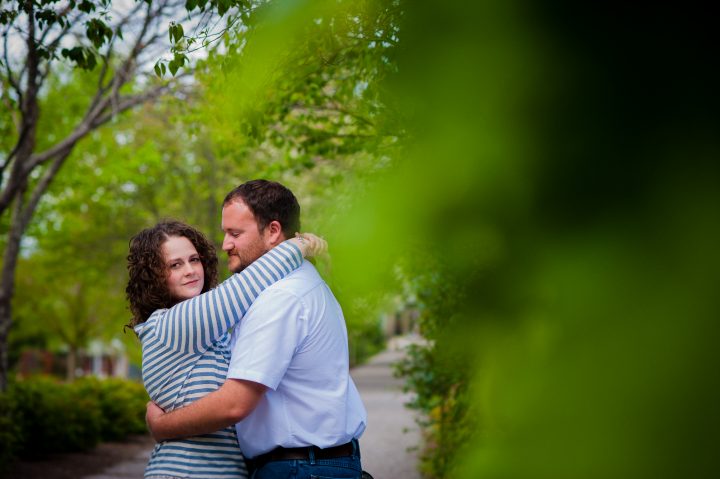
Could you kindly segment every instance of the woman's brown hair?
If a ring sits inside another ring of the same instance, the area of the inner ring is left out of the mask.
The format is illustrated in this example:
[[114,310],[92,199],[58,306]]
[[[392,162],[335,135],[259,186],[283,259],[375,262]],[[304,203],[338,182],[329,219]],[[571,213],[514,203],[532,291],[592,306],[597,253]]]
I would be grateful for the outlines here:
[[167,287],[167,268],[162,251],[162,246],[170,236],[185,237],[193,244],[200,257],[204,272],[203,293],[217,286],[217,269],[218,261],[215,248],[209,240],[200,232],[187,224],[177,221],[164,221],[141,231],[130,240],[127,264],[129,279],[126,288],[126,295],[133,318],[127,326],[131,328],[146,321],[155,310],[173,306],[177,301],[173,300]]

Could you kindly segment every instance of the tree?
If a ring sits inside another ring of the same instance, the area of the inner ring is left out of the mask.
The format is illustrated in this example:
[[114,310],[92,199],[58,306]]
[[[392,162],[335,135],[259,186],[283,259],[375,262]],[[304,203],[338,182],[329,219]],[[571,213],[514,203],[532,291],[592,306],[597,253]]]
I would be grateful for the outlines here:
[[[156,98],[170,88],[170,83],[141,79],[149,62],[168,46],[164,44],[168,20],[184,6],[184,2],[177,0],[112,4],[109,0],[68,0],[26,0],[3,3],[4,9],[0,11],[0,25],[3,43],[0,52],[0,78],[3,88],[0,98],[4,108],[0,121],[0,129],[12,140],[4,140],[0,146],[0,218],[5,234],[4,253],[0,275],[0,390],[4,390],[7,383],[7,339],[12,321],[11,301],[14,293],[15,273],[23,236],[43,196],[79,141],[117,115],[138,105]],[[94,71],[94,86],[81,94],[85,105],[77,116],[72,115],[61,122],[51,136],[43,122],[43,95],[51,81],[62,82],[69,72],[61,67],[62,60],[70,61],[78,68]]]

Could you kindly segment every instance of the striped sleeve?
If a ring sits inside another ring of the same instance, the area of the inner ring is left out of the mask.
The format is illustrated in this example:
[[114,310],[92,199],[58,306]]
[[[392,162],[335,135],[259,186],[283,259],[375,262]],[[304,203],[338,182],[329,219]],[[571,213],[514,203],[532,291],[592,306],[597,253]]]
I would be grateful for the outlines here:
[[198,354],[206,350],[242,318],[256,297],[270,285],[283,278],[302,264],[303,258],[300,249],[290,241],[285,241],[265,254],[241,272],[233,275],[214,289],[191,299],[179,303],[166,311],[163,320],[159,321],[155,330],[157,341],[163,345],[165,351],[171,350],[185,354]]

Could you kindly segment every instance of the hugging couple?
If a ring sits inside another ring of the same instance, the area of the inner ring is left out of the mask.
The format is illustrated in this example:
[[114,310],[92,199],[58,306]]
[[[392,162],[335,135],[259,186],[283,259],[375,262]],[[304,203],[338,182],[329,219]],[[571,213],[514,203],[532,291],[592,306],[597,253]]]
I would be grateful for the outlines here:
[[196,478],[361,478],[362,472],[358,439],[366,427],[367,414],[349,371],[347,332],[341,307],[314,267],[303,258],[321,253],[327,244],[312,234],[298,234],[300,207],[293,193],[280,183],[254,179],[237,187],[224,198],[222,210],[223,249],[233,276],[217,284],[217,257],[212,243],[198,230],[182,222],[168,221],[142,231],[131,239],[128,260],[129,279],[126,292],[132,314],[131,326],[142,342],[142,378],[149,397],[146,422],[157,442],[145,472],[145,479]]

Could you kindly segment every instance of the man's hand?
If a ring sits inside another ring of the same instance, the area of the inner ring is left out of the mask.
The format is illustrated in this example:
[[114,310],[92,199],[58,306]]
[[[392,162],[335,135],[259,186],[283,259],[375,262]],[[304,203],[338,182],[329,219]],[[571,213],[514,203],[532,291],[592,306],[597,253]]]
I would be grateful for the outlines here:
[[155,403],[153,401],[149,401],[146,405],[146,424],[151,434],[156,441],[156,442],[160,442],[164,439],[156,436],[153,430],[153,426],[159,417],[165,414],[164,410]]
[[226,379],[225,383],[217,390],[207,395],[190,405],[173,410],[167,413],[153,402],[148,402],[146,406],[146,422],[153,437],[157,442],[173,439],[212,433],[234,424],[245,418],[255,408],[267,389],[264,385],[247,380]]

